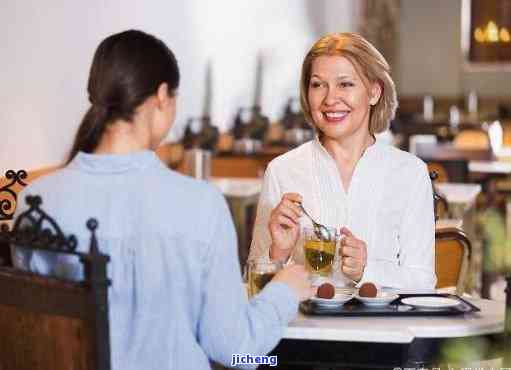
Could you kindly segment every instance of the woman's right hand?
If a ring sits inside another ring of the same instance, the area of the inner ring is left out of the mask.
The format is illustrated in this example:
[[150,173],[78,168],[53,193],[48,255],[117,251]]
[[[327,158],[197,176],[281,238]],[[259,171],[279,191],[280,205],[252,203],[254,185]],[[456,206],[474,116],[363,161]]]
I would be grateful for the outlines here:
[[270,251],[271,258],[277,260],[284,260],[288,258],[297,242],[300,232],[300,228],[299,219],[302,213],[302,212],[298,204],[302,202],[302,196],[297,193],[285,193],[277,206],[271,212],[269,223],[269,228],[272,240]]
[[301,302],[308,299],[315,295],[317,288],[312,286],[309,278],[309,274],[306,270],[303,265],[294,264],[284,268],[278,272],[272,280],[285,283],[295,292]]

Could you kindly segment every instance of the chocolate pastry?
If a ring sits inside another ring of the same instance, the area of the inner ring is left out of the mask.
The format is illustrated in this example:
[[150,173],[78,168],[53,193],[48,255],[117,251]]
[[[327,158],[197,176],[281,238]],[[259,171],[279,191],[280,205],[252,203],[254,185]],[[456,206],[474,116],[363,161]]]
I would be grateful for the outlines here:
[[334,297],[335,295],[335,288],[332,284],[328,283],[323,283],[323,284],[319,286],[317,293],[317,297],[326,299],[330,299]]

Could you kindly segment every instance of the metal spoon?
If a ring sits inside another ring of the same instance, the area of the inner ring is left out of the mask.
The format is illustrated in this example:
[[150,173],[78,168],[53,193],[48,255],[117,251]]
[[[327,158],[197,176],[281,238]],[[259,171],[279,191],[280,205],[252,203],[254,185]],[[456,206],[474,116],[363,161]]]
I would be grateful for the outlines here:
[[331,234],[327,227],[321,224],[316,222],[303,207],[302,203],[298,203],[300,207],[304,213],[311,221],[312,222],[314,231],[317,237],[321,240],[328,241],[332,240]]

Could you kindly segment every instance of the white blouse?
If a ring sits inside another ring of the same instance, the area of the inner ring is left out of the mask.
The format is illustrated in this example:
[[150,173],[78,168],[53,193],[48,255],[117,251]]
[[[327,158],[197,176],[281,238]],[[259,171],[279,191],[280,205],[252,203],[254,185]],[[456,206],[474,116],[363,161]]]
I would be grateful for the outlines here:
[[[258,207],[249,259],[268,259],[271,237],[268,226],[271,211],[280,201],[283,193],[294,192],[302,194],[304,207],[318,223],[338,228],[346,225],[356,237],[366,242],[368,257],[367,264],[361,281],[371,281],[383,287],[392,287],[406,289],[433,289],[436,283],[434,246],[435,234],[432,188],[426,165],[420,159],[409,153],[378,142],[367,148],[355,168],[349,189],[345,192],[335,161],[317,139],[306,143],[274,159],[267,168]],[[303,241],[301,237],[291,257],[297,262],[303,262]],[[339,284],[347,282],[338,268],[333,274]],[[300,220],[301,226],[310,226],[311,222],[303,215]]]

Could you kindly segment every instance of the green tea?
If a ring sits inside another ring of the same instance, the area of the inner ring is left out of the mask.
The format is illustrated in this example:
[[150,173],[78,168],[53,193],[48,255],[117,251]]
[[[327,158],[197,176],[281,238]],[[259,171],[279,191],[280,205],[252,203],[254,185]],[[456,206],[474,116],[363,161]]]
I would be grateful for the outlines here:
[[333,262],[335,255],[336,243],[334,242],[317,241],[313,240],[307,240],[304,246],[305,264],[310,272],[319,274],[323,276],[327,276],[331,275]]
[[273,272],[267,272],[263,273],[255,272],[250,272],[249,277],[249,290],[250,296],[252,296],[258,294],[272,279],[275,275],[277,273]]

